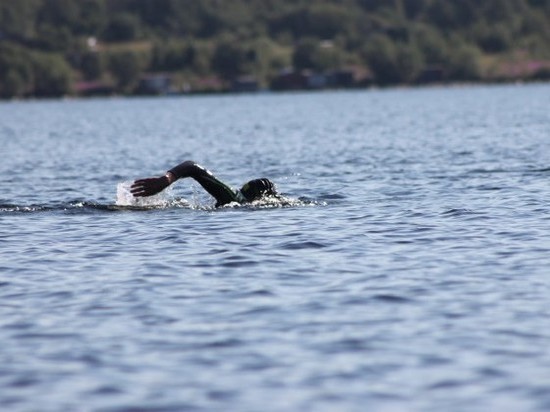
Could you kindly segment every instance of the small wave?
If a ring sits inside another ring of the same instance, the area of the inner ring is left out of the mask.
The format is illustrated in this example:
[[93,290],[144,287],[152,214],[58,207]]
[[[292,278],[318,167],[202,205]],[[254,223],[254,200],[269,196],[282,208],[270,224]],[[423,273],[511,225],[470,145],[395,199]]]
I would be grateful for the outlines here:
[[322,196],[321,195],[321,199],[326,200],[342,200],[346,199],[346,196],[339,194],[326,194]]
[[550,172],[550,167],[545,167],[547,168],[540,168],[528,170],[528,172],[541,173],[543,173]]
[[27,213],[46,210],[47,209],[45,206],[29,205],[24,206],[9,204],[0,204],[0,213]]
[[403,296],[392,294],[377,294],[372,297],[375,300],[388,303],[409,303],[414,302],[414,300]]
[[517,172],[517,170],[511,169],[497,168],[493,169],[477,168],[479,169],[474,169],[467,171],[467,174],[491,174],[508,173],[512,173]]
[[[0,214],[6,214],[19,213],[23,214],[28,213],[55,212],[64,212],[68,213],[92,211],[112,211],[135,210],[147,210],[155,208],[151,206],[147,207],[143,206],[121,206],[114,204],[103,204],[91,202],[65,202],[67,203],[40,205],[34,204],[28,205],[0,204]],[[172,207],[181,204],[178,200],[171,203]]]
[[461,216],[474,214],[475,212],[472,210],[464,208],[452,208],[440,214],[443,216]]
[[223,206],[222,208],[230,208],[261,209],[280,208],[295,207],[318,206],[323,206],[327,204],[324,202],[303,198],[293,198],[279,195],[277,196],[272,196],[263,198],[250,203],[241,204],[234,202]]
[[283,249],[291,250],[308,249],[321,249],[327,247],[327,245],[319,242],[311,241],[292,241],[290,242],[285,243],[280,247]]
[[465,173],[470,174],[491,174],[512,173],[545,173],[550,172],[550,167],[531,168],[529,167],[526,168],[522,167],[518,167],[514,168],[496,168],[492,169],[480,168],[470,170]]
[[26,205],[4,204],[0,204],[0,213],[32,213],[37,212],[60,211],[64,211],[77,209],[81,209],[88,206],[83,202],[66,202],[68,203],[54,204],[40,205],[34,204]]

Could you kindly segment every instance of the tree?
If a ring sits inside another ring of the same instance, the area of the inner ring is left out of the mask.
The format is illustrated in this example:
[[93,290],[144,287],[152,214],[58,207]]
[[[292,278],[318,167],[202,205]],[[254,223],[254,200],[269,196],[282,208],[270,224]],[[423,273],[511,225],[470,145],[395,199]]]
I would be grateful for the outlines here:
[[60,97],[71,93],[72,75],[72,71],[69,65],[61,55],[46,53],[35,53],[32,59],[34,76],[34,85],[33,94],[40,97]]
[[403,4],[404,12],[408,19],[413,20],[418,18],[425,10],[427,6],[428,2],[427,0],[402,0]]
[[318,40],[312,39],[305,39],[296,47],[293,53],[292,59],[293,65],[297,70],[306,69],[314,69],[316,65],[315,62],[315,55],[317,51],[318,47]]
[[41,0],[42,5],[38,17],[38,25],[47,24],[56,27],[62,27],[73,28],[77,23],[80,17],[79,14],[79,4],[73,0]]
[[314,36],[324,39],[332,39],[337,35],[346,32],[348,28],[354,25],[355,23],[353,15],[343,6],[331,4],[323,4],[319,5],[313,4],[307,9],[306,16],[306,23],[307,35]]
[[449,46],[447,40],[437,31],[433,27],[423,24],[415,27],[413,31],[412,41],[418,48],[423,57],[424,63],[429,66],[442,66],[446,65],[449,59]]
[[37,0],[32,1],[26,0],[18,1],[2,0],[0,3],[0,32],[16,37],[29,38],[34,35],[34,32],[36,28],[36,18],[39,6],[39,1]]
[[21,97],[24,96],[28,89],[28,85],[22,74],[18,71],[14,69],[10,69],[3,77],[4,82],[0,83],[0,97],[5,98]]
[[478,80],[481,76],[481,71],[480,62],[481,54],[478,48],[465,44],[457,46],[457,47],[452,55],[450,63],[450,76],[451,80],[468,81]]
[[318,40],[309,38],[302,41],[295,49],[292,58],[294,67],[299,70],[304,69],[310,69],[322,72],[331,69],[339,68],[342,64],[343,59],[342,52],[331,42],[319,42]]
[[232,80],[237,76],[245,73],[246,69],[247,63],[254,60],[255,56],[247,54],[245,49],[231,41],[226,40],[218,44],[213,55],[211,66],[217,72],[226,80]]
[[102,36],[105,40],[113,42],[121,42],[136,40],[139,36],[141,24],[136,16],[130,13],[122,13],[114,16],[108,24]]
[[26,49],[6,43],[7,44],[0,44],[0,97],[4,98],[21,97],[32,91],[33,69],[29,52]]
[[118,90],[125,93],[132,92],[136,86],[143,69],[145,66],[145,57],[135,52],[124,50],[126,51],[117,52],[110,54],[108,58],[108,66],[117,83]]
[[72,35],[66,26],[55,26],[48,24],[44,24],[38,27],[37,39],[35,43],[42,51],[63,52],[68,51],[71,45]]
[[144,22],[146,26],[151,28],[164,37],[172,35],[181,36],[194,36],[198,35],[204,20],[204,14],[205,2],[201,0],[127,0],[127,5],[120,5],[121,0],[113,0],[113,7],[118,6],[117,11],[122,12],[132,12],[140,21]]
[[400,44],[397,48],[396,64],[400,82],[409,83],[415,80],[424,66],[424,62],[422,54],[415,44]]
[[74,24],[75,33],[81,35],[97,36],[101,32],[107,18],[104,0],[79,0],[80,8],[79,19]]
[[500,53],[510,48],[512,41],[510,31],[507,27],[502,24],[498,24],[492,27],[490,27],[484,24],[480,24],[475,28],[474,35],[478,46],[484,51],[488,53]]
[[398,65],[398,53],[394,44],[387,36],[378,34],[372,37],[369,41],[363,52],[366,61],[374,75],[376,82],[383,85],[386,85],[398,83],[402,80]]
[[449,32],[454,30],[461,29],[468,27],[476,21],[479,17],[478,15],[481,4],[476,0],[438,0],[432,2],[430,6],[427,9],[428,22],[434,25],[444,32]]
[[81,57],[80,65],[80,69],[84,75],[86,80],[92,80],[97,79],[101,77],[104,71],[104,65],[105,67],[103,56],[102,54],[95,52],[85,52]]
[[195,46],[191,43],[173,42],[160,42],[156,43],[153,49],[153,54],[151,68],[154,71],[175,71],[187,68],[193,64],[197,52]]

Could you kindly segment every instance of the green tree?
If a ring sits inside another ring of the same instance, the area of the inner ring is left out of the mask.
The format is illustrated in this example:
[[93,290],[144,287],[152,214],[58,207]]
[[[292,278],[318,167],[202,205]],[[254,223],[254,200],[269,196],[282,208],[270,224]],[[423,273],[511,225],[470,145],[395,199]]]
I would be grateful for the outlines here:
[[474,35],[477,45],[484,51],[488,53],[498,53],[503,52],[510,48],[512,41],[510,30],[502,24],[496,24],[493,28],[483,24],[479,24],[474,31]]
[[48,24],[44,24],[38,27],[37,39],[35,43],[42,51],[53,51],[64,52],[69,50],[72,44],[72,40],[73,38],[70,32],[66,26],[55,26]]
[[381,8],[388,7],[388,3],[389,4],[391,5],[391,1],[385,0],[360,0],[358,1],[359,5],[370,12],[376,12],[380,10]]
[[105,64],[104,60],[103,55],[97,52],[85,52],[81,57],[80,65],[80,69],[84,75],[86,80],[93,80],[101,78],[104,72],[105,68]]
[[25,95],[28,90],[28,84],[21,72],[14,69],[10,69],[2,78],[3,82],[0,82],[0,97],[5,98],[21,97]]
[[343,60],[343,53],[331,42],[320,42],[315,39],[305,39],[295,49],[292,58],[293,64],[296,69],[310,69],[322,72],[326,70],[339,68],[342,64]]
[[398,60],[398,52],[394,44],[387,36],[378,34],[374,36],[370,39],[363,52],[364,57],[367,63],[374,75],[376,82],[383,85],[386,85],[398,83],[402,80]]
[[444,32],[447,32],[468,27],[472,24],[479,18],[478,14],[481,4],[476,0],[436,0],[431,3],[427,10],[428,21]]
[[314,39],[304,39],[295,49],[293,53],[292,59],[293,65],[297,70],[306,69],[314,69],[316,65],[315,59],[315,55],[318,49],[318,40]]
[[128,0],[126,5],[121,5],[119,0],[117,11],[122,11],[127,12],[132,11],[138,19],[163,37],[170,36],[195,36],[199,33],[204,22],[204,10],[206,6],[204,1],[200,0]]
[[232,41],[223,41],[217,45],[213,56],[211,65],[214,70],[227,80],[231,80],[237,76],[246,73],[246,70],[250,63],[255,61],[255,54],[249,54],[244,48]]
[[481,68],[480,64],[481,54],[478,48],[465,44],[457,46],[457,47],[452,55],[449,65],[450,77],[452,80],[469,81],[479,80],[481,76]]
[[207,44],[203,43],[194,43],[193,46],[193,59],[191,65],[191,70],[197,75],[203,76],[211,73],[211,64],[212,60],[213,52],[212,48]]
[[422,54],[415,44],[400,44],[396,50],[397,54],[396,59],[397,70],[399,79],[400,82],[409,83],[415,80],[424,66],[424,62]]
[[22,0],[18,1],[6,0],[0,0],[0,32],[14,36],[25,38],[30,38],[35,34],[36,24],[36,19],[40,2],[40,0]]
[[73,24],[76,34],[83,35],[96,36],[100,34],[107,19],[107,15],[104,0],[79,0],[80,10],[78,21]]
[[79,3],[73,0],[41,0],[42,5],[38,17],[38,25],[47,24],[56,27],[64,27],[73,28],[80,18],[79,13]]
[[0,97],[4,98],[21,97],[31,92],[33,80],[33,69],[30,54],[26,49],[12,45],[8,43],[0,44]]
[[431,27],[426,25],[422,25],[415,28],[413,36],[413,41],[418,47],[424,58],[426,65],[440,65],[448,61],[449,47],[444,37],[438,32]]
[[339,34],[346,33],[354,27],[357,23],[356,17],[345,6],[328,3],[320,4],[314,4],[293,9],[285,13],[270,21],[271,30],[275,32],[290,31],[295,38],[314,37],[321,39],[332,39]]
[[306,16],[306,24],[307,34],[315,36],[324,39],[333,39],[336,35],[347,32],[347,29],[355,24],[354,17],[348,10],[346,7],[334,4],[322,4],[318,5],[314,3],[307,9]]
[[134,51],[122,51],[109,54],[108,59],[108,66],[111,73],[115,79],[117,85],[117,89],[121,92],[126,93],[132,92],[136,86],[144,68],[146,65],[146,57]]
[[138,18],[134,14],[128,13],[122,13],[114,16],[107,25],[102,35],[102,38],[108,41],[115,42],[122,42],[135,40],[139,37],[141,24]]
[[429,2],[429,0],[402,0],[404,12],[408,19],[413,20],[419,18],[426,9]]
[[171,42],[157,42],[154,46],[151,67],[152,71],[175,71],[187,68],[193,64],[197,51],[195,46],[191,43],[173,41]]
[[72,71],[69,65],[61,55],[46,53],[35,53],[32,60],[34,76],[34,85],[33,94],[40,97],[60,97],[71,93]]

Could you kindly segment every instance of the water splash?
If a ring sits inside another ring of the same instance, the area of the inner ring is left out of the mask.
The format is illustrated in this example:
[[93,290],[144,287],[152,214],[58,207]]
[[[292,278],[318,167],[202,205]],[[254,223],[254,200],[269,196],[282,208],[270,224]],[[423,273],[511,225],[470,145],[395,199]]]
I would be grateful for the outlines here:
[[130,188],[133,182],[127,181],[117,184],[117,191],[116,206],[143,208],[165,208],[174,206],[174,199],[171,197],[172,191],[170,187],[163,191],[155,195],[146,197],[134,197],[130,191]]
[[325,206],[327,202],[312,200],[305,198],[294,198],[281,195],[275,196],[268,196],[250,203],[241,204],[233,202],[223,206],[223,208],[243,208],[260,209],[275,208],[296,207],[319,206]]
[[46,206],[36,205],[24,205],[4,204],[0,204],[0,213],[14,213],[12,212],[21,213],[26,213],[42,211],[51,209]]

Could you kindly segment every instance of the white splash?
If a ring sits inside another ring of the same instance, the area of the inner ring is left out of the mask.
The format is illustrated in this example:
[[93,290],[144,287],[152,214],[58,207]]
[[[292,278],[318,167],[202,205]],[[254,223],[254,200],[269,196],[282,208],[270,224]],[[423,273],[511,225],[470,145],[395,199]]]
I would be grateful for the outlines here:
[[144,208],[162,208],[171,206],[174,202],[170,195],[171,193],[171,187],[155,195],[146,197],[134,197],[130,191],[130,188],[133,182],[131,181],[126,181],[118,184],[117,187],[117,191],[116,206],[124,206]]

